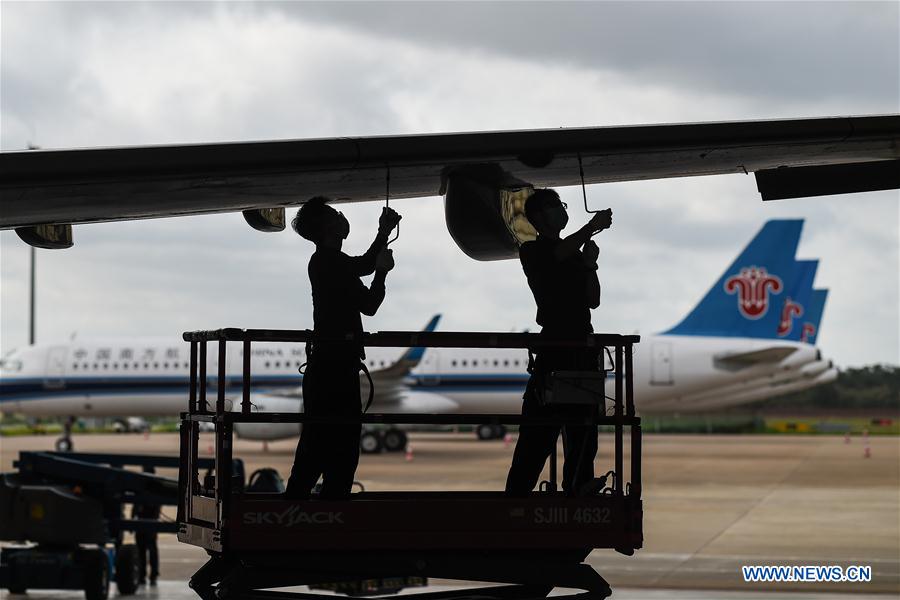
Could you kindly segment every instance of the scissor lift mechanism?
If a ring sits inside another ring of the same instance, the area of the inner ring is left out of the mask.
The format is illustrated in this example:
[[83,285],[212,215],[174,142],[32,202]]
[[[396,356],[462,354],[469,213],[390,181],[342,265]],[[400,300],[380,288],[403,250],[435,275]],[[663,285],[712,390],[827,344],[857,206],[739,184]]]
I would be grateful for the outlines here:
[[[613,427],[614,461],[612,484],[600,494],[584,497],[568,497],[556,490],[555,453],[551,456],[551,482],[526,498],[512,498],[501,492],[360,492],[347,501],[311,500],[300,502],[286,500],[280,494],[247,493],[229,477],[217,476],[231,471],[234,423],[320,423],[336,421],[293,413],[251,413],[251,344],[258,341],[295,343],[349,341],[317,338],[308,330],[222,330],[187,332],[183,336],[190,344],[191,375],[188,412],[182,413],[178,516],[180,541],[205,548],[211,558],[192,578],[189,585],[203,598],[319,598],[314,594],[261,591],[268,588],[414,577],[424,577],[511,584],[455,593],[425,593],[417,595],[432,600],[475,594],[490,598],[541,598],[555,587],[582,589],[588,598],[604,598],[611,593],[608,583],[584,561],[592,549],[609,548],[629,555],[642,546],[641,461],[641,428],[633,403],[632,351],[640,336],[593,334],[578,338],[554,339],[536,333],[386,332],[363,333],[360,341],[367,347],[526,348],[591,348],[614,353],[613,415],[600,414],[606,399],[599,398],[593,419],[545,419],[505,414],[363,414],[363,424],[595,424]],[[242,398],[239,410],[226,410],[226,343],[239,341],[243,348]],[[199,479],[198,436],[203,421],[215,425],[215,478]],[[218,360],[215,405],[211,409],[207,397],[207,343],[217,342]],[[626,427],[630,430],[630,481],[625,484],[624,449]]]

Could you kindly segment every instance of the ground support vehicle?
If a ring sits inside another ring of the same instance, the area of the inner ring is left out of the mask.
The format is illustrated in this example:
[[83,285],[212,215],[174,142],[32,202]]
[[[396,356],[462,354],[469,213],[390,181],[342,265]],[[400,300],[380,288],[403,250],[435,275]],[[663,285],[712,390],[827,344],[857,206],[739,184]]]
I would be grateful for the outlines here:
[[[155,474],[156,468],[178,468],[178,458],[168,456],[43,452],[21,452],[14,465],[18,472],[0,474],[0,540],[17,543],[0,549],[0,587],[17,594],[36,589],[82,589],[88,600],[102,600],[108,597],[111,582],[115,582],[120,595],[133,594],[138,586],[138,552],[136,545],[124,543],[124,533],[128,531],[176,532],[178,524],[171,522],[125,518],[124,505],[136,503],[174,505],[178,497],[178,481]],[[212,459],[198,459],[197,468],[213,467]],[[142,471],[125,469],[138,466]],[[234,463],[239,470],[242,463]]]

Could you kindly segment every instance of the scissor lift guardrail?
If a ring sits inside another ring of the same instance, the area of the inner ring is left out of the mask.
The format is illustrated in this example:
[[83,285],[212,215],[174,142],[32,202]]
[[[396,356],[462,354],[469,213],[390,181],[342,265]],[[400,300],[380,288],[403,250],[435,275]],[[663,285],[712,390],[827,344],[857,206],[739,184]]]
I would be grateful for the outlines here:
[[[190,581],[200,597],[288,597],[258,589],[379,578],[416,576],[516,584],[478,589],[479,594],[495,597],[544,597],[556,586],[585,589],[591,597],[601,598],[611,593],[607,582],[583,561],[593,548],[611,548],[628,555],[642,546],[641,467],[641,427],[633,403],[632,352],[639,335],[592,334],[570,339],[527,333],[417,332],[390,331],[364,334],[356,338],[323,338],[308,330],[227,329],[186,332],[183,339],[191,344],[188,412],[182,414],[179,489],[179,541],[206,548],[212,558]],[[613,428],[614,458],[612,484],[597,495],[571,497],[555,490],[555,452],[551,457],[551,481],[549,486],[522,499],[498,492],[361,492],[344,501],[313,499],[303,502],[291,501],[278,494],[247,493],[229,477],[217,476],[231,471],[234,423],[335,423],[335,419],[310,417],[302,413],[252,413],[251,394],[252,342],[323,343],[358,342],[367,347],[527,348],[538,352],[550,348],[612,349],[614,384],[612,415],[600,414],[603,398],[591,418],[538,418],[507,414],[472,414],[378,413],[361,415],[362,424],[594,424]],[[215,477],[200,481],[198,463],[199,430],[202,422],[215,424]],[[241,343],[243,363],[240,404],[228,402],[226,390],[227,343]],[[212,408],[208,396],[207,354],[209,342],[217,344],[216,394]],[[630,437],[630,482],[624,482],[625,429]]]

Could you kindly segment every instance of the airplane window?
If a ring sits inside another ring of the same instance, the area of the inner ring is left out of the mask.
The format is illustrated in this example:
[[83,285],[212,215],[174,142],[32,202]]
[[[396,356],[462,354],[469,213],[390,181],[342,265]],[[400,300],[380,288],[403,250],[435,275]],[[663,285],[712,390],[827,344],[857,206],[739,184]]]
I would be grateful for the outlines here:
[[266,361],[268,362],[265,362],[265,366],[266,368],[270,368],[270,362]]
[[462,366],[468,366],[467,360],[462,360]]
[[478,361],[474,359],[473,358],[472,365],[474,367],[478,365]]
[[519,366],[520,362],[517,358],[514,362],[515,366]]
[[73,370],[77,370],[78,366],[77,363],[76,363],[72,365]]
[[164,362],[163,365],[165,369],[168,369],[169,368],[169,364],[168,362]]
[[154,364],[153,362],[154,369],[158,369],[159,368],[159,364],[160,363],[156,362]]
[[494,359],[493,364],[494,368],[495,367],[499,366],[499,361],[496,359]]
[[503,365],[505,366],[509,366],[509,361],[510,360],[506,359],[503,361]]
[[144,369],[148,369],[149,368],[149,364],[147,363],[143,363],[143,367]]
[[137,362],[133,363],[133,369],[138,369],[139,367],[139,363],[135,363]]
[[276,361],[275,363],[275,367],[278,368],[280,368],[281,364],[280,361]]
[[103,369],[106,370],[110,367],[109,366],[108,363],[103,363]]
[[98,369],[98,365],[99,364],[95,363],[94,362],[93,367],[96,371]]
[[453,360],[451,364],[452,364],[453,367],[456,367],[457,365],[457,361],[455,360]]
[[381,361],[380,364],[381,367],[384,367],[385,365],[385,361]]
[[189,368],[189,363],[187,362],[185,362],[183,366],[185,368]]
[[113,369],[118,369],[118,363],[113,363]]

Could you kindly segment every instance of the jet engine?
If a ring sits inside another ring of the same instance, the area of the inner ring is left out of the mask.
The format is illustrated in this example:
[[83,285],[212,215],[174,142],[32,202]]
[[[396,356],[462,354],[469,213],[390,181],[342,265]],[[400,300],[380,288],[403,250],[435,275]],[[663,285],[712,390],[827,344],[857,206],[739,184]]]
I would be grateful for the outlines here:
[[533,185],[512,176],[495,163],[466,165],[449,170],[443,175],[441,191],[444,196],[446,225],[455,242],[469,257],[484,261],[517,258],[520,243],[535,239],[536,232],[524,215],[525,200],[534,192]]

